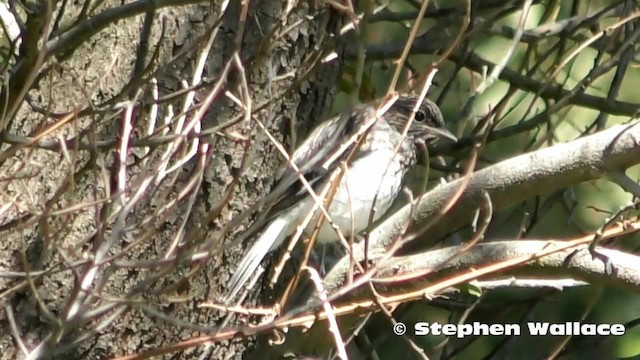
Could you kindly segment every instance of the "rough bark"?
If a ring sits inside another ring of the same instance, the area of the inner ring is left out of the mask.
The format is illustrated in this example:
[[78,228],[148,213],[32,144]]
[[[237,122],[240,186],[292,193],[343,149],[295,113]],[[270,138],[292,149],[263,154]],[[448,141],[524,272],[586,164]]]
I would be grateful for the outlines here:
[[[148,72],[132,87],[127,88],[135,74],[139,75],[139,45],[147,7],[95,33],[87,32],[79,48],[67,47],[46,63],[57,70],[39,78],[15,117],[4,129],[1,167],[3,194],[2,204],[11,201],[16,204],[0,215],[0,267],[4,270],[0,280],[1,319],[5,330],[0,337],[0,359],[25,358],[14,337],[19,336],[27,350],[40,357],[101,359],[159,348],[187,339],[218,323],[221,314],[196,305],[217,298],[242,251],[238,246],[196,263],[179,257],[160,266],[141,266],[160,261],[180,231],[189,241],[184,248],[192,250],[214,238],[224,223],[269,189],[280,161],[266,137],[257,129],[245,134],[252,140],[248,165],[228,204],[222,199],[240,170],[245,144],[228,135],[243,127],[222,128],[203,139],[212,145],[206,157],[207,164],[192,208],[186,196],[170,212],[144,222],[186,187],[200,159],[195,157],[179,171],[168,176],[157,190],[145,194],[125,219],[126,226],[118,229],[116,220],[110,218],[117,204],[117,146],[124,116],[111,100],[120,93],[119,101],[135,99],[137,103],[133,139],[141,139],[150,104]],[[181,80],[190,81],[198,54],[221,15],[219,33],[208,56],[204,75],[209,84],[198,89],[196,103],[205,99],[236,50],[240,53],[254,106],[268,104],[254,115],[289,146],[327,113],[340,71],[340,60],[325,64],[319,62],[321,55],[336,45],[329,35],[337,29],[339,16],[316,1],[252,1],[245,24],[240,1],[231,1],[223,15],[220,11],[222,0],[209,3],[165,7],[146,14],[152,23],[145,66],[154,61],[160,96],[182,89]],[[221,92],[209,110],[202,130],[219,126],[241,112]],[[108,253],[119,257],[95,266],[97,273],[86,295],[78,283],[89,268],[89,262],[108,236],[116,240]],[[178,353],[174,358],[193,358],[204,352],[211,358],[228,358],[232,351],[241,356],[244,347],[216,347],[197,346]],[[129,153],[127,179],[132,191],[141,184],[144,153],[137,147]],[[85,110],[89,115],[75,117],[59,130],[43,137],[38,146],[28,147],[27,140],[73,111]],[[104,311],[85,321],[65,321],[74,302],[84,296],[92,297],[79,312]],[[63,23],[72,26],[84,4],[57,5],[52,20],[63,10]],[[241,94],[241,73],[236,67],[224,87],[236,96]],[[182,97],[159,103],[161,117],[167,114],[170,103],[179,114]],[[121,5],[119,1],[105,1],[90,17]],[[202,223],[221,203],[225,204],[212,223]],[[203,233],[190,232],[199,227],[207,228]],[[77,139],[60,145],[59,139]],[[17,330],[11,332],[9,324],[16,324]],[[66,211],[76,204],[89,204]],[[151,154],[162,146],[151,146]],[[136,88],[144,91],[136,98]]]

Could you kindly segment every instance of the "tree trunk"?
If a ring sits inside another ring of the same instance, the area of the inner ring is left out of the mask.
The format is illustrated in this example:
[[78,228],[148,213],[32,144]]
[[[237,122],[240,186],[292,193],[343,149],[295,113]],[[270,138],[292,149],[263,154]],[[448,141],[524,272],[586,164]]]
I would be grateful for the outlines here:
[[[3,204],[10,204],[0,213],[1,267],[11,272],[0,278],[2,318],[5,330],[0,340],[0,359],[31,358],[74,358],[100,359],[161,349],[203,334],[220,323],[223,313],[197,305],[217,299],[242,252],[239,246],[221,249],[250,222],[229,230],[232,234],[220,239],[221,230],[227,222],[269,190],[281,161],[273,145],[256,124],[258,119],[289,148],[329,112],[341,67],[341,59],[323,64],[322,59],[338,46],[331,35],[339,28],[339,15],[316,1],[252,1],[245,14],[241,1],[231,1],[223,11],[223,0],[171,7],[171,1],[129,3],[107,1],[83,14],[83,4],[60,4],[51,12],[34,12],[29,20],[44,20],[48,42],[22,43],[20,56],[35,48],[47,61],[30,63],[32,73],[23,68],[17,74],[37,74],[25,101],[19,102],[19,84],[32,84],[24,79],[10,78],[11,99],[20,103],[15,117],[3,119],[1,164]],[[172,95],[192,79],[200,53],[214,33],[215,37],[204,68],[205,85],[195,84],[195,103],[187,109],[185,123],[198,116],[199,105],[213,99],[198,129],[186,132],[188,137],[172,136],[187,98],[183,93]],[[228,358],[233,350],[239,357],[245,349],[234,344],[229,347],[192,346],[171,356],[192,359],[206,352],[210,359]],[[246,106],[250,98],[255,119],[241,118],[237,124],[226,126],[230,119],[247,114],[231,100],[233,96]],[[148,125],[153,121],[154,103],[158,111],[154,135],[147,136]],[[166,152],[171,152],[164,177],[159,177]],[[192,254],[212,249],[211,256],[194,260]],[[152,77],[158,80],[159,101],[154,101]],[[163,134],[163,121],[173,113],[174,117]],[[127,136],[126,123],[133,125],[133,132]],[[126,16],[113,15],[119,8]],[[234,62],[236,52],[242,64]],[[126,152],[126,161],[118,160]]]

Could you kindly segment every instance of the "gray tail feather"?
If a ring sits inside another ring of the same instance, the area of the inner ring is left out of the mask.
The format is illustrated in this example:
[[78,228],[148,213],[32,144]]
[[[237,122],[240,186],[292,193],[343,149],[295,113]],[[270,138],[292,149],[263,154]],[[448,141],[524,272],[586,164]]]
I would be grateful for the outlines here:
[[286,220],[278,217],[271,222],[263,233],[259,237],[248,252],[240,262],[230,280],[229,283],[230,292],[224,297],[222,301],[225,305],[229,305],[234,298],[238,295],[254,273],[266,255],[277,247],[282,239],[282,232],[287,224]]

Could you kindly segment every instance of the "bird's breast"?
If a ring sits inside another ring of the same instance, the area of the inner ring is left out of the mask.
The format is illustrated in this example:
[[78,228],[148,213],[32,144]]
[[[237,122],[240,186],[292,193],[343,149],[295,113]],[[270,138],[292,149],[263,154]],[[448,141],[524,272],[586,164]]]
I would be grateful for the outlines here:
[[[401,153],[394,153],[395,148],[389,147],[372,151],[365,156],[360,157],[351,163],[347,171],[343,175],[339,187],[335,193],[330,206],[328,210],[333,222],[339,227],[345,236],[349,237],[352,231],[356,234],[366,228],[370,221],[374,221],[380,218],[389,208],[401,190],[403,176],[406,171],[406,167],[401,158]],[[333,242],[337,237],[335,231],[325,222],[318,237],[319,242]]]

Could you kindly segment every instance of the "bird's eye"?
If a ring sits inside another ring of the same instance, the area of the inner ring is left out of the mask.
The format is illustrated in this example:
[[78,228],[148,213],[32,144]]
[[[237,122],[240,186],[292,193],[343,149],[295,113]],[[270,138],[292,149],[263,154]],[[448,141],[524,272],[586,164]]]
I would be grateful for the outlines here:
[[422,111],[417,111],[415,115],[415,121],[417,122],[421,122],[425,121],[426,117],[426,114]]

